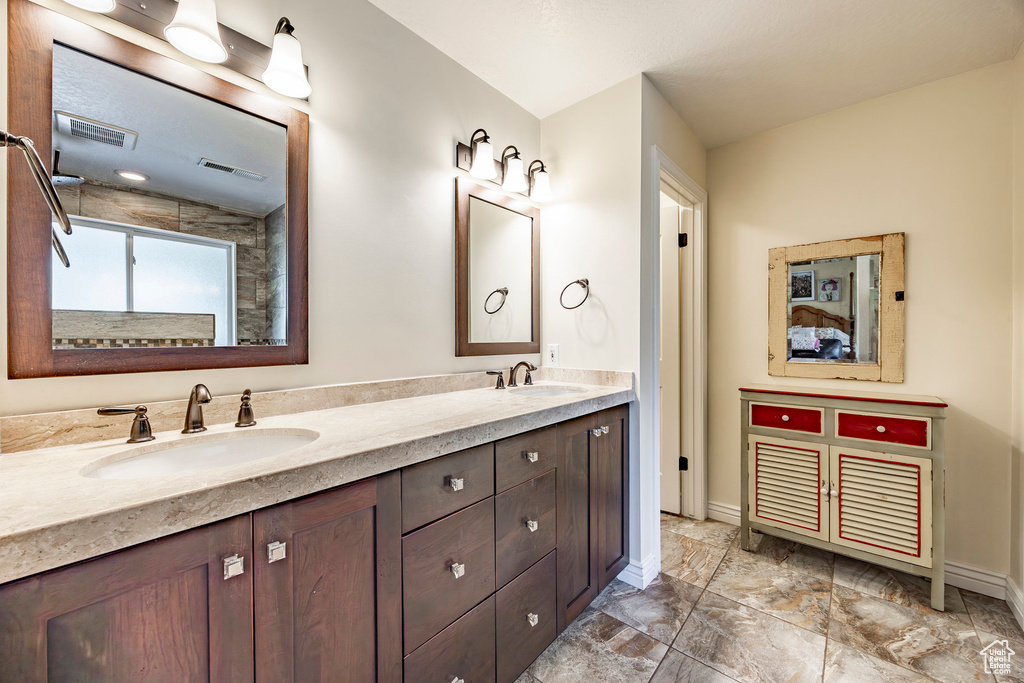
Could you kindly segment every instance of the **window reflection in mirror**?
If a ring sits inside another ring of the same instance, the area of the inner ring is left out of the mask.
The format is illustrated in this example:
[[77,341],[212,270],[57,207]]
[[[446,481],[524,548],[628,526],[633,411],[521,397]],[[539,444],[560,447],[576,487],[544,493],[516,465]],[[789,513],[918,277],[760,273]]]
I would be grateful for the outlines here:
[[533,302],[532,281],[532,235],[533,227],[531,218],[472,196],[469,199],[469,258],[470,342],[532,342],[532,308]]
[[284,127],[69,48],[55,44],[53,63],[53,118],[54,180],[75,229],[64,241],[72,266],[67,270],[54,261],[52,291],[54,348],[271,345],[287,344],[286,213],[287,131]]
[[879,363],[879,253],[858,256],[788,263],[788,359],[793,362]]

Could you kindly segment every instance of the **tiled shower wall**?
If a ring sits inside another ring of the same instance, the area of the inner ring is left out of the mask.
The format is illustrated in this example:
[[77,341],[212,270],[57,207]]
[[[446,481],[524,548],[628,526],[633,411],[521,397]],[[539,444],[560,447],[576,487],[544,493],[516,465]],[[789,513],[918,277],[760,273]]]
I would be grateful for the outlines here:
[[[271,329],[284,312],[269,314],[268,303],[270,298],[284,306],[284,274],[285,217],[284,206],[264,218],[234,213],[206,205],[138,190],[87,183],[76,186],[63,186],[58,188],[61,200],[69,214],[133,225],[160,229],[234,242],[236,247],[237,336],[239,345],[268,339],[283,339],[284,334],[275,335]],[[275,294],[269,298],[268,255],[271,233],[275,242],[280,242],[280,266],[271,266],[271,270],[281,272],[281,283]]]

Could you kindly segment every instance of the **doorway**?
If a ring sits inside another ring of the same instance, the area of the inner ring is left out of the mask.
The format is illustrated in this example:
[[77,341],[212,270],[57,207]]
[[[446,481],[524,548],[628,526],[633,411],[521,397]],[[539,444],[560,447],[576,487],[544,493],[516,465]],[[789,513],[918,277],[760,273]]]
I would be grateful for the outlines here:
[[661,511],[676,515],[683,514],[683,478],[689,469],[689,461],[692,455],[684,445],[684,417],[692,407],[685,405],[683,358],[684,347],[688,347],[692,338],[692,310],[683,310],[692,304],[692,298],[683,296],[684,289],[692,277],[692,249],[688,249],[693,232],[694,204],[663,179],[660,191],[660,302],[660,426]]

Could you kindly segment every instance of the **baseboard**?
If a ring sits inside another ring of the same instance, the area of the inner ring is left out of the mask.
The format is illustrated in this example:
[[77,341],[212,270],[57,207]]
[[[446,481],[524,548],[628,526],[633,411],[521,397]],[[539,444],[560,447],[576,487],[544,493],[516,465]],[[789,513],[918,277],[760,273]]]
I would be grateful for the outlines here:
[[658,575],[660,571],[660,553],[652,553],[639,564],[634,560],[630,562],[617,578],[622,581],[636,588],[643,589],[647,587]]
[[739,506],[709,501],[707,508],[707,514],[709,519],[727,523],[739,526],[741,521]]
[[1007,575],[951,561],[946,561],[944,569],[945,575],[945,582],[956,587],[965,589],[991,597],[1006,600],[1008,579]]
[[1006,582],[1006,601],[1017,620],[1020,625],[1024,628],[1024,593],[1020,587],[1016,585],[1012,578],[1007,577]]

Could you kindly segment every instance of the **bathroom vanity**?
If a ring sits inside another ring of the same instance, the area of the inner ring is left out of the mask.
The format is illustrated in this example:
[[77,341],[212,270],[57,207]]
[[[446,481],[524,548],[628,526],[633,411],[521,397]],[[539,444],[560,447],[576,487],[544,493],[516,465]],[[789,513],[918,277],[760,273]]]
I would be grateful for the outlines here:
[[[337,416],[374,409],[408,415],[450,397],[480,404],[480,419],[460,430],[419,429],[427,442],[403,438],[402,467],[389,468],[392,459],[377,452],[377,473],[336,487],[329,475],[300,467],[274,475],[293,478],[292,491],[319,485],[323,490],[272,505],[258,505],[261,477],[241,477],[251,511],[0,585],[0,681],[138,681],[147,673],[160,680],[269,681],[513,681],[628,563],[628,399],[632,391],[589,388],[577,398],[519,398],[511,391],[480,390],[321,411]],[[435,457],[429,440],[470,443],[486,432],[502,437]],[[306,427],[321,412],[265,419]],[[370,456],[365,450],[348,456],[355,473]],[[198,521],[204,513],[185,504],[180,514]],[[123,516],[119,525],[129,528],[146,514]],[[268,474],[266,494],[279,486]],[[487,416],[496,409],[505,416],[497,422]],[[88,485],[133,483],[90,480]],[[317,441],[293,453],[316,450]],[[237,496],[225,483],[225,497]],[[39,555],[54,551],[39,544]]]

